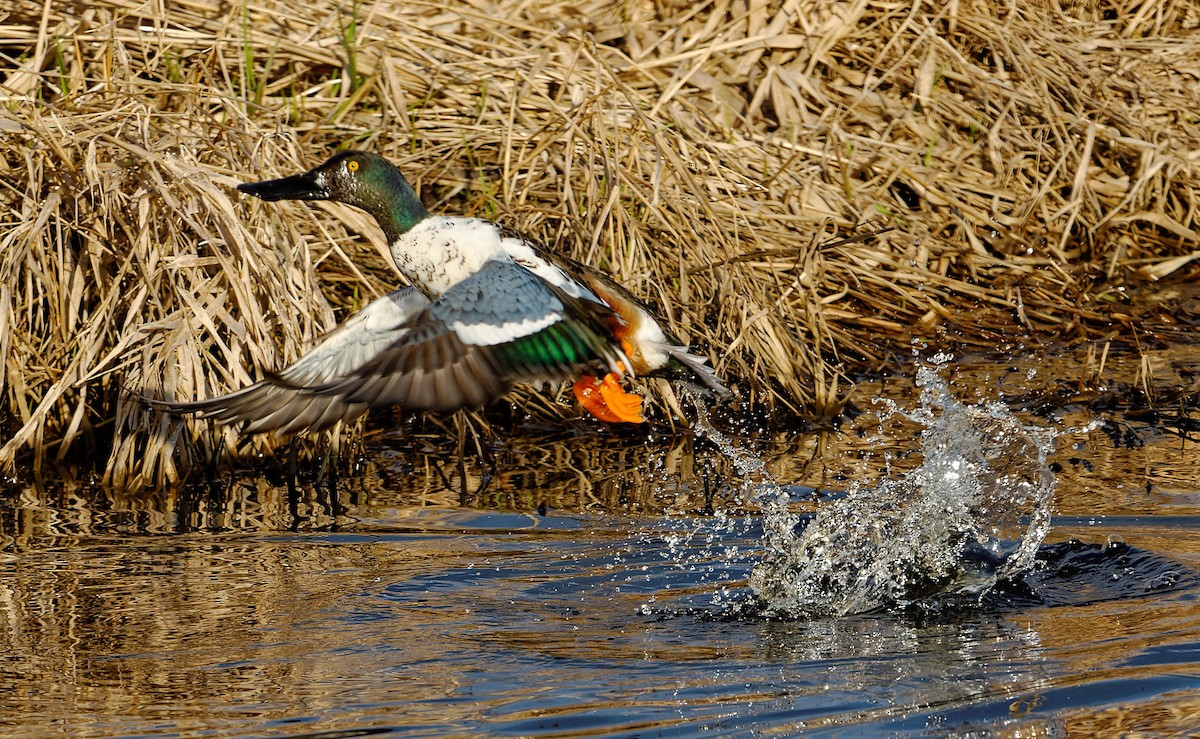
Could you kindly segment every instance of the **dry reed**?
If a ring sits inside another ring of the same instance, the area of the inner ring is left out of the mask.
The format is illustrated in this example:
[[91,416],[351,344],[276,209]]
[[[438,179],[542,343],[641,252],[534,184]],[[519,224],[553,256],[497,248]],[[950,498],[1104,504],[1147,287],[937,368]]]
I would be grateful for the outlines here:
[[[434,210],[496,217],[618,277],[712,359],[749,403],[811,416],[836,413],[850,372],[881,366],[915,337],[989,347],[1028,330],[1084,341],[1140,332],[1148,316],[1127,310],[1126,285],[1167,277],[1200,256],[1200,220],[1194,188],[1200,156],[1200,18],[1192,1],[894,4],[866,0],[663,2],[352,2],[37,2],[17,0],[0,17],[0,468],[34,471],[83,451],[106,460],[110,483],[125,487],[175,481],[200,458],[236,443],[233,433],[193,440],[184,426],[143,410],[121,387],[186,399],[223,393],[295,358],[351,310],[397,283],[378,232],[363,214],[341,206],[246,202],[231,186],[311,167],[338,146],[377,150],[399,163]],[[864,224],[895,227],[872,237],[843,239]]]

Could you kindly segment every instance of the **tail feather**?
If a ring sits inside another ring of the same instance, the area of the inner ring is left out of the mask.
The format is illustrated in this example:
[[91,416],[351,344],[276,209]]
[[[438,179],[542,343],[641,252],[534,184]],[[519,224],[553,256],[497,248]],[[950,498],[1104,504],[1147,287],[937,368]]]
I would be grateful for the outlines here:
[[[683,347],[666,346],[666,350],[673,364],[677,364],[673,373],[674,379],[695,384],[721,398],[727,397],[731,393],[708,363],[707,358],[688,353]],[[668,364],[668,371],[673,367]]]

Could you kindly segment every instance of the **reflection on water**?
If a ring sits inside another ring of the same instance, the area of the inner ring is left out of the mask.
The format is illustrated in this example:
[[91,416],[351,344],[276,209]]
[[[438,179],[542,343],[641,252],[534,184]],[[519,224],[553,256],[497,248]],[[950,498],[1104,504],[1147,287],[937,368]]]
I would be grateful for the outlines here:
[[[0,499],[0,728],[12,736],[306,735],[376,729],[411,735],[660,735],[863,732],[885,734],[1188,732],[1198,724],[1200,648],[1200,507],[1184,482],[1192,442],[1178,439],[1117,448],[1102,430],[1059,440],[1055,523],[1032,571],[991,591],[981,606],[937,612],[890,610],[831,619],[785,620],[766,617],[747,583],[763,552],[763,517],[726,458],[689,434],[640,435],[585,424],[547,431],[497,434],[491,459],[456,459],[455,447],[412,426],[377,439],[382,451],[363,462],[362,474],[330,485],[306,480],[297,499],[257,475],[218,478],[213,485],[169,495],[114,495],[63,479],[48,487],[15,489]],[[920,468],[920,426],[907,417],[864,404],[869,410],[837,432],[770,437],[741,434],[737,441],[763,458],[765,473],[785,483],[790,515],[802,523],[852,497],[855,480],[873,486]],[[912,386],[891,382],[869,390],[915,408]],[[1066,410],[1053,427],[1083,426],[1092,416]],[[1005,383],[1028,373],[1004,370]]]
[[[1068,713],[1144,700],[1138,692],[1157,684],[1150,697],[1197,688],[1184,676],[1200,650],[1200,611],[1190,582],[1096,600],[1107,578],[1158,578],[1178,564],[1144,552],[1109,557],[1090,549],[1094,562],[1047,571],[1056,603],[1036,605],[1014,594],[1012,604],[927,622],[897,614],[800,621],[730,619],[724,606],[712,603],[706,572],[682,570],[646,543],[673,534],[654,523],[511,517],[512,530],[496,528],[497,520],[438,514],[408,518],[409,532],[243,534],[80,538],[67,547],[21,552],[3,562],[0,714],[31,735],[51,721],[70,727],[72,736],[169,733],[204,727],[218,735],[284,735],[367,727],[404,727],[407,734],[491,733],[560,735],[564,733],[763,728],[786,731],[851,725],[879,731],[959,724],[978,727],[1063,727]],[[749,525],[729,543],[752,548],[760,531]],[[1200,526],[1180,538],[1189,552],[1200,552]],[[734,567],[732,588],[748,575],[748,563]],[[1100,679],[1114,692],[1097,697],[1089,686]],[[628,528],[650,525],[631,540]],[[1158,729],[1181,728],[1163,717]]]

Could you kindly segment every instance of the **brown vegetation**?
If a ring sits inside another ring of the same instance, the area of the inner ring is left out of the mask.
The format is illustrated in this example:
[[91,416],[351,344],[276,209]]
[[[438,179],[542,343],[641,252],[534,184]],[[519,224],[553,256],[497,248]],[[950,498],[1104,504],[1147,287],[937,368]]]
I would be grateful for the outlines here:
[[[1194,187],[1200,165],[1200,16],[1193,1],[895,4],[867,0],[667,2],[378,2],[40,2],[16,0],[0,18],[0,468],[31,470],[91,448],[106,456],[111,482],[125,486],[175,479],[209,446],[233,444],[234,436],[179,445],[187,429],[142,409],[122,386],[186,400],[226,392],[294,359],[349,311],[397,283],[379,233],[363,214],[341,206],[247,202],[232,185],[307,169],[339,146],[377,150],[399,163],[434,210],[496,217],[614,275],[651,303],[756,405],[819,416],[836,411],[850,370],[879,367],[915,336],[985,346],[1033,330],[1072,340],[1136,339],[1145,315],[1131,309],[1125,287],[1168,276],[1200,254],[1200,209]],[[845,239],[886,225],[887,233]]]

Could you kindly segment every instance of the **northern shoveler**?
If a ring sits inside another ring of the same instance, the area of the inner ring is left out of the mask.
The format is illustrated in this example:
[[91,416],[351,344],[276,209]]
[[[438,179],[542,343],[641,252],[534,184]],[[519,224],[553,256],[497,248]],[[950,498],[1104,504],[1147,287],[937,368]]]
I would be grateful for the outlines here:
[[239,191],[266,200],[332,200],[355,206],[371,214],[385,232],[395,264],[412,285],[377,299],[324,337],[312,350],[287,368],[247,388],[206,401],[154,403],[173,413],[194,413],[229,423],[243,423],[245,433],[275,432],[282,435],[323,429],[373,408],[396,405],[413,410],[447,410],[483,406],[505,395],[515,382],[575,379],[574,393],[585,409],[607,422],[642,422],[642,398],[621,389],[622,375],[661,375],[723,394],[728,392],[703,358],[691,354],[627,291],[601,272],[552,253],[508,228],[484,219],[431,215],[400,171],[387,160],[371,152],[341,152],[311,171],[279,179],[239,185]]

